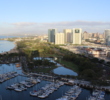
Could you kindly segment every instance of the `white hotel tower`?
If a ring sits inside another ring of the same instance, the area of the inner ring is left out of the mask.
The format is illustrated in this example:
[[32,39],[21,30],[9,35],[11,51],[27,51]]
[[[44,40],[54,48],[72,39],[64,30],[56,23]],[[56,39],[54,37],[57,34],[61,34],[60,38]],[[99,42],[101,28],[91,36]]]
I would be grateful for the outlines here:
[[73,37],[72,42],[74,44],[81,44],[82,38],[82,29],[80,28],[74,28],[72,34],[73,34],[72,39]]

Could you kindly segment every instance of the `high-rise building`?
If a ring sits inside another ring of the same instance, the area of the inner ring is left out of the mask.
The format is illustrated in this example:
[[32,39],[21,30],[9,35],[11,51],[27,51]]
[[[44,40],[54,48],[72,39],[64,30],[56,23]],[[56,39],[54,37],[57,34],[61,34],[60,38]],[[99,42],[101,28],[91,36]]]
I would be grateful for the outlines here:
[[56,33],[55,36],[55,44],[64,44],[64,33]]
[[96,38],[99,37],[99,33],[92,33],[92,38]]
[[100,38],[104,38],[104,34],[99,34],[99,38],[102,39]]
[[72,34],[73,34],[72,38],[73,36],[72,43],[75,44],[81,44],[82,38],[82,29],[80,28],[74,28]]
[[82,38],[83,40],[88,39],[89,39],[89,33],[85,31],[84,32]]
[[64,33],[65,43],[68,43],[72,42],[72,37],[71,39],[72,35],[72,30],[70,29],[64,29],[63,31]]
[[105,32],[105,41],[106,45],[110,46],[110,29],[106,29]]
[[89,33],[89,38],[93,38],[92,35],[93,37],[93,33]]
[[48,42],[53,42],[54,44],[55,40],[55,33],[57,33],[57,29],[48,29]]

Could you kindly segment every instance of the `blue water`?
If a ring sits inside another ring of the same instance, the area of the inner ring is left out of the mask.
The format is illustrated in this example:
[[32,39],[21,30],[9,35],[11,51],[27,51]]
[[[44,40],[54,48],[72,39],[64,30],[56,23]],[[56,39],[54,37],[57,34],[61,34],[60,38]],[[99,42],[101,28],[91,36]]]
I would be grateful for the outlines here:
[[9,51],[15,47],[15,46],[14,42],[7,41],[3,40],[0,40],[0,53]]
[[53,70],[54,73],[60,75],[71,75],[75,76],[79,75],[75,72],[62,66],[63,67],[59,67]]
[[[70,75],[77,76],[79,75],[75,72],[69,69],[62,66],[62,65],[58,63],[57,62],[57,66],[61,66],[53,70],[54,73],[60,75]],[[52,58],[43,58],[44,59],[47,59],[52,62],[56,63]],[[42,59],[42,58],[42,57],[37,57],[33,59],[36,59],[34,60],[38,59]]]
[[[41,82],[37,84],[33,87],[29,88],[25,91],[19,92],[17,92],[13,90],[7,90],[6,87],[14,83],[17,83],[22,81],[28,78],[26,77],[20,76],[16,76],[18,77],[13,78],[2,83],[0,83],[0,95],[2,96],[2,100],[26,100],[24,99],[29,100],[41,100],[41,99],[37,97],[33,97],[29,95],[29,92],[33,90],[37,90],[44,86],[49,82],[47,81],[42,80]],[[43,100],[56,100],[58,98],[62,97],[65,93],[65,92],[69,90],[72,86],[65,85],[61,86],[57,91],[55,91],[46,98]],[[18,73],[22,73],[22,70],[17,70],[16,66],[14,65],[16,64],[3,64],[1,65],[0,66],[0,74],[1,74],[12,71],[17,71]],[[76,100],[87,100],[88,97],[92,94],[92,90],[82,88],[82,92],[81,93]],[[105,100],[110,100],[110,94],[108,93],[106,93],[105,98]]]
[[5,38],[9,38],[20,37],[25,37],[23,36],[0,36],[0,39]]

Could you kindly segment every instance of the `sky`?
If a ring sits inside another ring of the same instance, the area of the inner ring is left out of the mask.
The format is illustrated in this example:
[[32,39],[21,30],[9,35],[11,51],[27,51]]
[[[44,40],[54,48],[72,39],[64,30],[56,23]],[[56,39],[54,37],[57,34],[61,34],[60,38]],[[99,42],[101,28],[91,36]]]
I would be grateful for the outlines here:
[[92,32],[96,33],[95,32],[103,33],[105,29],[110,29],[110,12],[109,14],[110,6],[110,0],[0,0],[0,35],[11,34],[46,34],[48,33],[48,29],[53,28],[57,28],[60,33],[61,31],[62,33],[63,29],[82,28],[83,31],[86,31],[90,33]]

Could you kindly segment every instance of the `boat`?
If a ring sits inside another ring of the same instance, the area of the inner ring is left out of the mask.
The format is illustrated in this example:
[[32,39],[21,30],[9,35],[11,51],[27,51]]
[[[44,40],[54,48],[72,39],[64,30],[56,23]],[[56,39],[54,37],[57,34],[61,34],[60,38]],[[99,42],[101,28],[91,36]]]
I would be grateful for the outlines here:
[[68,96],[64,96],[62,97],[55,100],[68,100]]
[[42,81],[39,79],[37,79],[37,82],[40,83]]
[[20,67],[20,64],[18,63],[17,62],[16,67]]
[[95,89],[92,94],[92,96],[97,96],[99,94],[99,90]]
[[39,92],[35,90],[34,91],[30,91],[30,95],[33,96],[38,96]]
[[16,68],[19,70],[21,70],[21,67]]
[[13,87],[9,86],[5,89],[13,90],[15,88]]
[[21,85],[20,84],[20,88],[23,90],[27,90],[27,88],[25,86]]
[[89,97],[88,100],[106,100],[104,98],[105,92],[103,91],[97,90],[97,89],[93,91],[92,96]]
[[74,100],[78,97],[74,94],[75,95],[70,96],[71,99]]
[[98,99],[100,100],[104,100],[105,92],[104,91],[100,91],[99,96],[98,94]]
[[24,85],[28,83],[24,81],[21,81],[20,84],[24,84]]
[[50,94],[46,93],[42,93],[44,94],[37,96],[40,98],[45,98]]
[[14,90],[18,92],[21,92],[22,90],[22,88],[15,88]]
[[81,92],[82,90],[79,86],[75,85],[67,91],[63,97],[56,99],[57,100],[75,100]]
[[37,81],[36,80],[32,80],[31,84],[32,83],[33,84],[37,84]]

